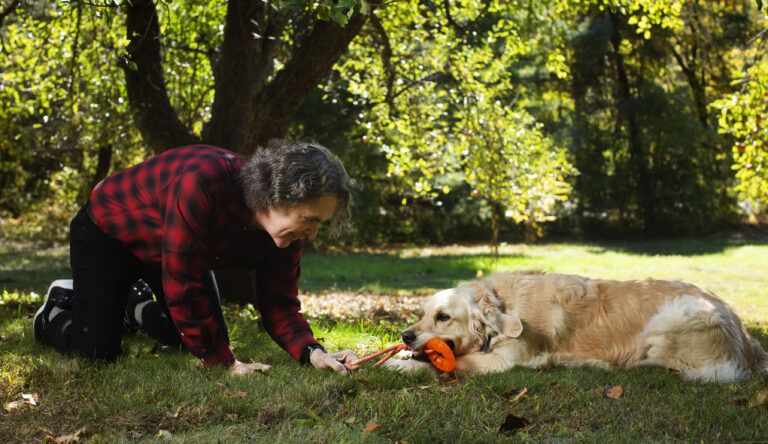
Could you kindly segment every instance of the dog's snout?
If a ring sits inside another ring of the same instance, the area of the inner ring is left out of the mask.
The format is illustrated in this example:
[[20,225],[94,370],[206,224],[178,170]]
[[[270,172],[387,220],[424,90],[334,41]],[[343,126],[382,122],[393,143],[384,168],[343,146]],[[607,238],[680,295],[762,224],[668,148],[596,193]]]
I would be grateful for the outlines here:
[[409,330],[405,330],[401,335],[402,339],[405,344],[410,345],[416,339],[416,335],[413,331]]

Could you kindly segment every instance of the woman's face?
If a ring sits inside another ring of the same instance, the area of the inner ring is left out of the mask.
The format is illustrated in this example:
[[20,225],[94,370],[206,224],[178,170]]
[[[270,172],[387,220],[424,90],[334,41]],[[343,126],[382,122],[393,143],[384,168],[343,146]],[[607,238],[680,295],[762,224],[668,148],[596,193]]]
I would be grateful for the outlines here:
[[320,224],[331,219],[339,203],[338,199],[334,196],[326,195],[318,199],[299,204],[292,207],[279,206],[254,215],[254,223],[269,234],[279,248],[285,248],[292,242],[299,239],[316,239]]

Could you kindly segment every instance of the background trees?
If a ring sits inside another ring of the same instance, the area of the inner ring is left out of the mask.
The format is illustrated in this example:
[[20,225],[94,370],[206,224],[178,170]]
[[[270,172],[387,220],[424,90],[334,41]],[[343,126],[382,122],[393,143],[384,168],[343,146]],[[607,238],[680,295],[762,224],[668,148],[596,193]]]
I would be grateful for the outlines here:
[[766,107],[765,18],[754,1],[529,1],[413,0],[376,5],[362,0],[283,1],[173,2],[43,2],[35,0],[7,0],[0,5],[0,214],[4,238],[60,239],[66,234],[66,222],[93,184],[112,171],[173,146],[202,140],[247,154],[275,136],[312,137],[334,148],[363,186],[358,199],[356,233],[345,242],[424,241],[432,242],[495,238],[530,239],[547,226],[587,234],[665,234],[715,229],[735,220],[741,207],[763,212],[766,195],[766,138],[762,125]]

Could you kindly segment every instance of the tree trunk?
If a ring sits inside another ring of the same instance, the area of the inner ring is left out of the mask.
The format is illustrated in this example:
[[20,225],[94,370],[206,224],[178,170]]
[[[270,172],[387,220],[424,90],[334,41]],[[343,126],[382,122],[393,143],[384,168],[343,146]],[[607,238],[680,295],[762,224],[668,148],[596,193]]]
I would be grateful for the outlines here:
[[495,201],[491,201],[491,215],[492,237],[492,253],[497,260],[499,256],[499,233],[500,229],[499,224],[499,205]]
[[113,153],[113,149],[111,145],[103,146],[98,150],[97,159],[96,171],[90,182],[87,183],[86,187],[83,191],[83,197],[82,201],[86,201],[90,194],[91,190],[102,180],[107,177],[110,169]]
[[247,148],[248,125],[253,111],[255,97],[262,91],[267,79],[273,72],[273,60],[280,45],[281,34],[287,22],[287,15],[283,13],[275,13],[267,3],[259,1],[237,0],[229,0],[228,5],[221,56],[214,69],[215,79],[215,97],[212,107],[212,117],[203,132],[203,139],[207,142],[243,153],[248,153]]
[[134,120],[146,144],[155,152],[161,152],[174,147],[196,143],[200,141],[181,122],[171,104],[166,89],[161,60],[161,37],[155,5],[152,0],[136,0],[126,3],[127,16],[126,23],[127,36],[130,42],[127,49],[128,54],[121,64],[126,76],[126,89]]
[[302,41],[292,57],[269,84],[255,98],[247,127],[248,131],[245,148],[246,152],[252,152],[271,139],[283,136],[291,123],[296,112],[309,94],[328,73],[348,47],[353,38],[359,33],[368,16],[355,14],[343,28],[334,22],[317,20],[312,30]]
[[611,18],[613,26],[611,41],[614,51],[614,59],[616,67],[618,84],[619,108],[618,116],[623,116],[627,124],[628,130],[628,140],[631,166],[637,182],[638,204],[639,202],[645,233],[652,233],[656,228],[656,212],[654,195],[651,180],[651,173],[649,168],[637,118],[637,114],[628,76],[620,48],[621,37],[620,32],[620,22],[616,15],[612,13]]

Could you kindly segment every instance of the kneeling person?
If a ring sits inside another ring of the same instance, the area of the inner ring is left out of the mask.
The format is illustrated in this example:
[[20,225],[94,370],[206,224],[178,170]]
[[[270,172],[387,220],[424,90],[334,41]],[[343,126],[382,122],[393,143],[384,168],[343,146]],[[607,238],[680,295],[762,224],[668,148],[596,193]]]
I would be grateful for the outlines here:
[[[34,318],[35,337],[64,353],[77,353],[93,359],[114,360],[120,353],[124,319],[164,343],[182,346],[209,365],[223,365],[240,374],[269,369],[267,364],[238,362],[231,348],[212,269],[237,269],[256,270],[258,291],[254,297],[266,331],[293,359],[346,374],[355,358],[351,351],[327,353],[314,337],[306,319],[300,313],[298,286],[303,240],[316,238],[320,224],[326,222],[338,233],[349,219],[350,180],[341,162],[328,149],[312,143],[287,143],[258,152],[249,159],[217,147],[202,145],[171,149],[103,180],[92,191],[88,202],[76,215],[70,224],[70,258],[73,280],[53,282],[45,302]],[[158,298],[154,302],[140,280],[145,281]]]

